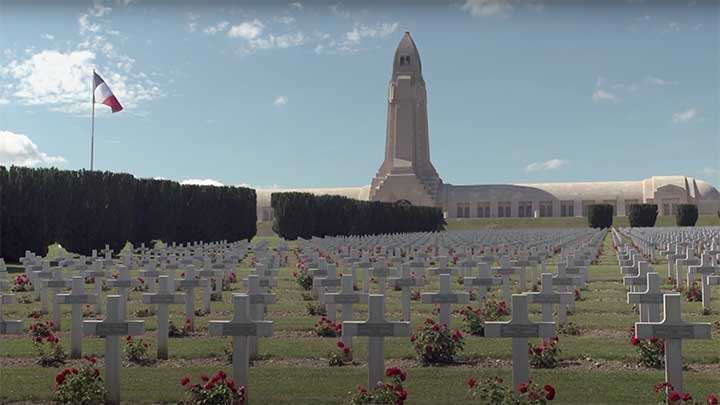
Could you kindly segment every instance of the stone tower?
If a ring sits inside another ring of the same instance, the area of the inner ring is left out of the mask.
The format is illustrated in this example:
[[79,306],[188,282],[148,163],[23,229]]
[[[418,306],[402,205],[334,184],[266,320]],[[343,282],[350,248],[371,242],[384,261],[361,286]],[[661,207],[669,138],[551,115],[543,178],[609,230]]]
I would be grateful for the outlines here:
[[438,206],[442,182],[430,160],[429,145],[426,91],[419,54],[411,35],[406,31],[394,55],[392,76],[389,85],[386,143],[384,160],[371,184],[370,199],[376,201],[395,202],[405,199],[414,205],[431,206]]

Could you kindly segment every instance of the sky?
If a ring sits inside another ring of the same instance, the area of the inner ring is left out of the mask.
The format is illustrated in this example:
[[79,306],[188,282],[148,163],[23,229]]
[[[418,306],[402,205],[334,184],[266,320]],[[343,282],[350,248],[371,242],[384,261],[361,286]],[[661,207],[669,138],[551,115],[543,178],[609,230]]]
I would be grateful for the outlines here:
[[419,49],[428,95],[431,158],[443,181],[452,184],[483,184],[619,180],[637,180],[656,175],[687,175],[720,185],[720,4],[716,1],[549,1],[545,0],[371,1],[216,1],[202,7],[187,1],[98,1],[32,2],[0,0],[0,165],[51,166],[72,170],[89,168],[92,70],[99,72],[125,109],[113,115],[105,105],[95,105],[95,169],[131,173],[139,177],[263,188],[360,186],[369,184],[384,158],[388,84],[395,50],[404,32],[410,31]]

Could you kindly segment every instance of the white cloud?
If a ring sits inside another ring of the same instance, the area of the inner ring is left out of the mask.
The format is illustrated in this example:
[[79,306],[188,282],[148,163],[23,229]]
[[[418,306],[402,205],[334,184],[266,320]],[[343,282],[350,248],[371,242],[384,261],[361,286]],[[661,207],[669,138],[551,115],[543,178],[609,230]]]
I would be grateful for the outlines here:
[[351,42],[356,43],[365,38],[383,38],[395,32],[400,25],[396,22],[394,23],[386,23],[378,24],[374,27],[370,27],[365,25],[361,25],[355,26],[353,30],[346,33],[347,40]]
[[9,131],[0,130],[0,165],[33,166],[41,166],[61,164],[67,162],[62,156],[51,156],[39,150],[36,144],[31,141],[27,136]]
[[220,187],[225,185],[221,182],[213,179],[187,179],[180,182],[181,185],[190,185],[211,186],[215,186]]
[[5,98],[0,97],[0,105],[6,105],[10,103],[10,100]]
[[363,24],[355,24],[352,30],[347,32],[338,40],[333,39],[327,34],[318,34],[318,41],[325,41],[315,46],[314,51],[319,54],[323,52],[345,54],[355,54],[360,50],[363,42],[368,39],[375,40],[385,38],[396,32],[399,27],[399,23],[394,22],[392,23],[378,23],[372,26]]
[[693,108],[691,108],[685,111],[674,113],[672,117],[672,122],[675,123],[685,123],[690,121],[696,117],[697,111]]
[[530,164],[525,167],[525,171],[530,172],[536,172],[541,171],[554,170],[559,168],[565,165],[567,161],[559,159],[552,159],[542,162],[535,162]]
[[186,15],[187,22],[185,27],[186,31],[191,32],[191,33],[196,31],[198,25],[197,20],[199,19],[199,15],[196,14],[189,11]]
[[287,96],[279,96],[275,98],[274,103],[275,106],[282,106],[287,104],[288,103],[288,99]]
[[225,21],[221,21],[214,25],[207,27],[203,30],[204,33],[210,35],[214,35],[220,32],[224,32],[227,28],[229,26],[229,22]]
[[59,106],[66,104],[85,101],[89,107],[89,86],[88,81],[96,56],[92,51],[82,50],[65,53],[53,50],[44,50],[23,61],[14,61],[6,66],[6,71],[11,78],[17,80],[14,96],[20,99],[23,104],[34,105],[49,104]]
[[244,41],[241,51],[245,53],[251,53],[258,49],[287,48],[303,45],[306,41],[305,35],[302,32],[279,34],[268,33],[264,36],[265,24],[257,18],[251,21],[247,21],[237,25],[234,25],[228,30],[227,35],[232,38],[238,38]]
[[273,17],[273,21],[283,24],[284,24],[288,25],[293,23],[295,20],[295,18],[290,16],[280,16],[276,17]]
[[615,94],[605,91],[601,89],[597,89],[592,93],[592,98],[593,102],[599,103],[604,102],[610,102],[614,103],[618,101],[618,99]]
[[228,36],[234,38],[240,38],[250,40],[257,38],[262,32],[264,28],[264,24],[258,19],[254,19],[253,21],[244,22],[238,25],[233,25],[228,32]]
[[650,76],[648,76],[644,78],[644,83],[650,85],[662,87],[666,86],[670,86],[676,84],[676,82],[665,80],[661,78]]
[[297,2],[292,2],[291,4],[290,2],[290,7],[293,8],[300,10],[302,10],[304,8],[302,4],[303,3]]
[[92,70],[96,69],[109,85],[123,106],[129,109],[136,107],[140,102],[152,100],[163,96],[157,84],[142,72],[138,73],[134,71],[135,59],[125,54],[121,50],[108,40],[108,35],[115,35],[116,31],[108,28],[96,20],[112,12],[110,8],[97,4],[78,17],[78,24],[81,40],[75,50],[61,50],[51,49],[26,51],[26,56],[19,58],[13,55],[10,62],[5,65],[0,65],[0,80],[7,82],[4,94],[0,94],[2,98],[12,97],[22,105],[46,106],[52,110],[74,113],[89,114],[91,98],[90,87]]
[[44,34],[43,37],[44,38],[49,40],[53,40],[55,39],[54,35],[50,34]]
[[511,3],[507,0],[466,0],[465,4],[460,8],[464,11],[468,11],[473,16],[488,16],[503,13],[512,9]]

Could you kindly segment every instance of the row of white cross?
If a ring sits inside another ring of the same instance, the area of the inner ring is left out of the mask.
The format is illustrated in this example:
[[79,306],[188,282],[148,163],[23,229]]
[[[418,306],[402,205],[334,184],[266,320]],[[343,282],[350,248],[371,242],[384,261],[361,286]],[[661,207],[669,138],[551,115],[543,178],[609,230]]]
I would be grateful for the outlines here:
[[691,323],[682,320],[681,304],[682,296],[676,293],[666,293],[661,290],[660,275],[652,269],[641,253],[632,246],[624,241],[622,232],[613,230],[613,240],[618,253],[618,260],[620,264],[620,270],[624,276],[624,284],[632,290],[627,295],[628,303],[638,305],[640,321],[635,323],[635,336],[640,339],[659,338],[664,340],[665,380],[672,386],[675,391],[683,392],[682,340],[687,339],[711,339],[711,323]]
[[[320,290],[321,298],[330,311],[328,316],[336,316],[336,305],[343,305],[343,341],[350,344],[353,336],[368,336],[368,386],[382,380],[384,367],[383,338],[394,336],[408,336],[410,332],[409,288],[422,286],[423,277],[412,277],[412,269],[421,274],[426,264],[399,264],[399,275],[381,264],[365,267],[366,271],[380,282],[380,292],[384,293],[386,280],[391,286],[400,288],[408,304],[403,304],[403,321],[389,321],[385,319],[385,294],[369,294],[369,283],[363,283],[364,291],[355,292],[353,286],[356,274],[364,269],[360,261],[349,265],[352,274],[342,274],[338,279],[335,267],[328,263],[313,269],[315,287]],[[517,385],[528,380],[529,373],[527,343],[529,337],[552,337],[555,333],[553,306],[559,306],[559,321],[564,322],[564,308],[573,302],[573,294],[566,290],[585,283],[587,264],[596,256],[603,233],[598,233],[590,239],[594,243],[582,243],[584,249],[576,248],[570,239],[564,243],[563,259],[567,262],[558,265],[557,274],[541,273],[542,288],[539,292],[507,296],[503,291],[503,295],[512,305],[512,319],[507,322],[487,322],[485,332],[486,337],[504,337],[513,339],[513,383]],[[212,336],[233,336],[233,374],[238,384],[247,386],[248,359],[252,356],[252,340],[272,334],[272,322],[263,320],[264,306],[275,302],[275,296],[263,290],[273,285],[274,269],[264,267],[259,262],[254,274],[248,278],[249,294],[233,294],[234,316],[231,321],[210,321],[209,331]],[[113,401],[119,400],[119,337],[144,333],[143,321],[127,321],[124,309],[127,295],[108,295],[106,319],[102,321],[85,321],[82,328],[85,335],[96,335],[106,338],[106,362],[106,381]],[[167,329],[168,305],[186,303],[188,295],[176,293],[170,276],[157,273],[158,292],[143,294],[143,302],[157,307],[158,325],[158,358],[167,358]],[[528,259],[518,258],[512,266],[503,261],[494,278],[490,274],[490,263],[472,259],[470,255],[460,271],[466,289],[478,288],[484,295],[489,287],[503,283],[520,267],[529,266]],[[451,305],[466,303],[469,299],[468,292],[455,292],[450,290],[450,276],[454,271],[439,259],[437,266],[427,269],[429,273],[439,275],[440,291],[422,293],[423,302],[440,305],[440,322],[449,325]],[[82,278],[76,276],[72,281],[73,289],[70,294],[57,294],[59,301],[73,306],[73,329],[78,330],[76,311],[80,304],[97,302],[82,290]],[[352,305],[367,301],[369,308],[368,321],[352,321]],[[542,322],[529,322],[528,306],[531,302],[542,305]],[[472,274],[473,266],[481,269],[478,277]],[[565,287],[565,291],[556,292],[552,286]],[[260,282],[262,277],[266,280],[263,286]]]

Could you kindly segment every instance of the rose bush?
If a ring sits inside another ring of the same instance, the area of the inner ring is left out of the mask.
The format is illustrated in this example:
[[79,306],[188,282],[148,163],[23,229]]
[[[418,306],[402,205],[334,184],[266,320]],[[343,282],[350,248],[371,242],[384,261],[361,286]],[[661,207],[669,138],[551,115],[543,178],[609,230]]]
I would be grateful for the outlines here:
[[430,318],[426,318],[422,329],[410,337],[410,341],[414,344],[415,351],[419,359],[424,365],[443,364],[453,363],[457,354],[464,350],[463,334],[458,330],[451,330],[445,325],[440,325]]

